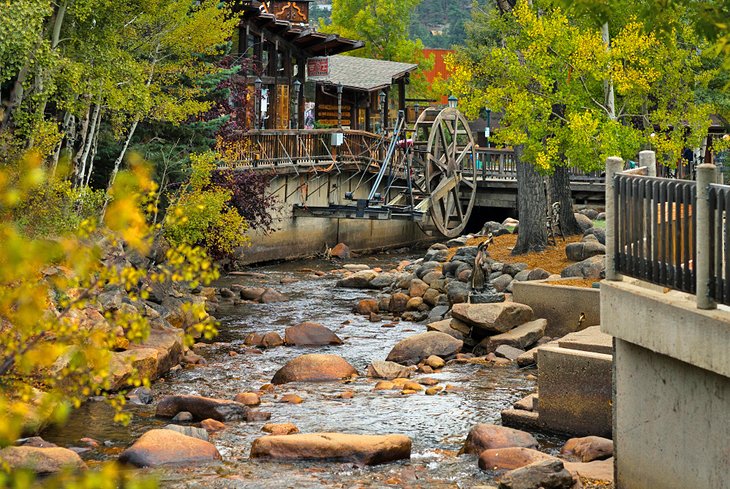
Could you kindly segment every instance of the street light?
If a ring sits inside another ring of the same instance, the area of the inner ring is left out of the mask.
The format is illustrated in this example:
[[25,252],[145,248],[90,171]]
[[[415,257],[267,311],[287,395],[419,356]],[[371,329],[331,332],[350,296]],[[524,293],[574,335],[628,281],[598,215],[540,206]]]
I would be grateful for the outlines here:
[[484,134],[487,142],[487,147],[489,147],[489,139],[491,135],[491,109],[485,107],[486,119],[486,125]]
[[458,103],[458,98],[452,94],[448,98],[448,107],[451,108],[456,108]]
[[294,128],[297,129],[299,128],[299,99],[301,88],[302,83],[299,79],[295,79],[293,84],[294,100]]
[[255,108],[254,106],[255,113],[255,129],[260,129],[260,125],[261,121],[260,119],[261,115],[261,98],[262,80],[258,76],[254,83],[255,87]]
[[338,127],[342,127],[342,97],[343,87],[341,83],[337,83],[338,109]]

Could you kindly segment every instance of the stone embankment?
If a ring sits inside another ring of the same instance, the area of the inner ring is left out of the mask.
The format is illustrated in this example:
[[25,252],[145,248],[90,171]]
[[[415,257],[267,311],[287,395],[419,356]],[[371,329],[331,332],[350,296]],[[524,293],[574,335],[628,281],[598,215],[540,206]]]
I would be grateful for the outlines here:
[[[250,348],[309,347],[309,352],[289,360],[258,390],[241,392],[232,399],[215,399],[190,395],[171,395],[158,400],[156,415],[174,423],[145,433],[123,452],[118,460],[137,466],[209,463],[222,459],[214,444],[215,436],[232,423],[270,420],[271,413],[257,409],[263,399],[289,383],[353,382],[362,376],[378,379],[373,391],[398,391],[404,396],[433,396],[460,395],[459,390],[428,375],[468,363],[487,368],[534,364],[535,348],[558,339],[545,337],[546,323],[528,306],[510,300],[513,281],[538,280],[576,274],[583,278],[601,278],[601,234],[589,217],[581,214],[586,237],[567,251],[568,257],[583,260],[556,273],[522,263],[509,263],[486,257],[481,265],[488,284],[476,304],[469,284],[481,236],[465,236],[432,246],[420,260],[401,262],[396,268],[386,271],[352,263],[332,272],[340,277],[336,287],[374,290],[376,295],[353,304],[353,312],[382,323],[384,335],[398,321],[422,322],[422,330],[396,343],[383,360],[374,360],[361,372],[339,355],[330,353],[333,348],[346,348],[342,339],[323,325],[309,322],[289,325],[283,338],[275,331],[249,334],[244,343]],[[502,426],[482,423],[475,425],[467,435],[461,453],[465,464],[477,464],[481,469],[496,474],[500,488],[580,488],[586,481],[612,481],[613,445],[611,440],[594,436],[568,440],[558,455],[545,447],[530,433]],[[351,434],[344,425],[343,432],[299,433],[298,427],[284,419],[263,425],[263,435],[252,442],[248,457],[272,460],[301,460],[338,461],[370,466],[410,458],[413,440],[399,433]],[[272,288],[233,286],[217,289],[203,289],[198,297],[208,299],[210,311],[248,301],[273,304],[288,299]],[[509,233],[518,223],[487,223],[485,229],[495,235]],[[148,305],[173,327],[184,327],[184,322],[170,322],[171,311],[157,295],[164,310]],[[289,392],[276,401],[296,404],[304,401],[299,395]],[[82,466],[75,460],[60,459],[43,467]],[[341,400],[353,397],[352,390],[339,393]],[[328,353],[311,352],[316,347],[329,347]],[[533,405],[539,399],[535,396],[522,402]]]

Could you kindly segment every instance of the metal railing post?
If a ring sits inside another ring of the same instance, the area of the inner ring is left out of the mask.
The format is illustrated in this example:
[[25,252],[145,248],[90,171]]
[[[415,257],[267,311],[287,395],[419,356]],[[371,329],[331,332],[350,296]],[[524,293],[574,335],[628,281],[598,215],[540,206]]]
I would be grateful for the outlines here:
[[616,270],[616,243],[615,239],[616,233],[615,225],[616,221],[615,208],[615,188],[614,175],[622,170],[624,166],[624,161],[619,157],[609,157],[606,161],[605,200],[606,206],[605,212],[606,216],[605,242],[606,250],[606,265],[605,276],[607,280],[620,281],[621,277]]
[[711,275],[710,265],[712,249],[710,239],[710,213],[709,194],[710,184],[716,181],[715,165],[709,164],[702,164],[697,167],[696,234],[695,238],[696,246],[696,300],[698,309],[716,309],[717,304],[710,296],[709,288]]
[[644,150],[639,153],[639,166],[643,167],[647,167],[648,172],[648,176],[653,177],[657,177],[656,158],[655,152],[650,150]]

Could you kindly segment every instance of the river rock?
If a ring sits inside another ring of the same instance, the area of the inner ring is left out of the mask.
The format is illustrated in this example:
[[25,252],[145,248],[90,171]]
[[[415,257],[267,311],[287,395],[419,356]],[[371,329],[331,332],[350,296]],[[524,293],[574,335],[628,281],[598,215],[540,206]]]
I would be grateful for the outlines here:
[[285,302],[289,300],[287,296],[271,288],[267,288],[258,300],[261,303],[266,304],[280,302]]
[[256,301],[263,295],[266,289],[261,287],[251,287],[237,286],[231,286],[240,293],[241,298],[245,300]]
[[528,265],[525,263],[520,262],[516,263],[505,263],[502,268],[502,272],[510,275],[514,277],[516,274],[528,268]]
[[593,223],[591,219],[583,214],[579,213],[574,213],[577,223],[582,233],[583,232],[593,227]]
[[614,475],[614,461],[613,457],[605,460],[597,460],[585,463],[575,462],[565,462],[564,465],[569,472],[583,478],[589,479],[593,481],[602,481],[606,487],[613,487]]
[[519,356],[525,353],[525,351],[508,345],[499,345],[494,352],[495,356],[499,358],[505,358],[512,361],[516,360]]
[[510,346],[521,350],[525,350],[543,337],[547,326],[547,319],[538,319],[518,326],[508,332],[488,337],[483,340],[474,349],[476,355],[484,355],[494,352],[499,346],[504,345]]
[[321,324],[312,322],[304,322],[294,326],[286,328],[285,332],[284,341],[285,345],[302,346],[312,346],[335,345],[339,345],[343,344],[342,340],[333,332]]
[[470,287],[466,283],[459,281],[453,281],[448,284],[447,289],[447,295],[450,303],[452,304],[463,303],[468,301],[470,291]]
[[379,274],[372,270],[364,270],[355,273],[338,281],[336,285],[337,287],[348,288],[370,288],[370,282]]
[[254,392],[244,392],[236,395],[234,399],[236,403],[237,402],[242,404],[246,406],[257,406],[261,404],[260,396]]
[[288,435],[292,434],[299,433],[297,426],[292,423],[267,423],[262,427],[262,431],[269,433],[272,435]]
[[172,418],[172,421],[177,422],[188,422],[193,420],[193,416],[190,412],[184,411],[182,411],[178,413]]
[[440,369],[444,367],[445,365],[445,361],[440,357],[436,355],[431,355],[425,360],[425,364],[433,369]]
[[466,335],[462,332],[452,327],[451,324],[453,320],[451,319],[446,319],[434,322],[427,324],[427,331],[436,331],[444,333],[449,335],[460,341],[464,341],[468,333]]
[[311,434],[294,434],[283,436],[266,436],[256,439],[252,444],[250,458],[258,458],[282,460],[316,460],[355,463],[361,465],[375,465],[410,458],[411,448],[411,439],[404,435],[395,434],[383,435],[360,435],[336,433],[313,433]]
[[478,454],[487,449],[515,447],[519,447],[537,449],[538,443],[532,435],[526,432],[502,426],[491,424],[480,423],[476,425],[470,430],[462,450],[463,453],[473,453]]
[[156,410],[156,416],[171,418],[181,411],[188,411],[197,419],[202,420],[207,418],[211,418],[219,421],[238,420],[246,418],[247,406],[234,401],[210,398],[192,395],[173,395],[164,397],[158,404]]
[[536,268],[531,271],[530,272],[527,278],[528,281],[541,280],[547,279],[550,275],[550,272],[547,271],[541,268]]
[[431,261],[427,261],[420,264],[420,265],[416,270],[416,277],[422,280],[424,276],[432,271],[440,269],[441,265],[439,262]]
[[513,280],[512,276],[508,274],[501,273],[500,275],[491,281],[491,282],[495,289],[499,292],[503,292],[506,290]]
[[586,436],[588,437],[575,438],[569,439],[561,449],[561,453],[568,458],[580,460],[582,462],[590,462],[594,460],[600,460],[609,458],[613,456],[613,441],[606,438],[595,436]]
[[152,391],[147,387],[142,386],[135,388],[126,394],[126,398],[130,404],[143,405],[151,404],[153,400]]
[[350,249],[345,243],[339,243],[331,249],[329,254],[331,258],[336,258],[341,260],[345,260],[350,259],[351,255]]
[[200,439],[205,441],[209,440],[208,433],[205,429],[192,426],[184,426],[173,424],[168,424],[162,429],[172,430],[187,436]]
[[355,307],[355,313],[363,315],[369,315],[372,313],[378,313],[380,309],[379,308],[378,301],[370,298],[361,299]]
[[271,382],[273,384],[282,384],[294,382],[331,381],[346,378],[357,375],[356,369],[341,357],[336,355],[328,354],[305,354],[291,360],[276,372]]
[[391,296],[390,300],[389,309],[391,313],[398,314],[406,311],[407,305],[409,298],[406,294],[398,292]]
[[437,270],[432,270],[423,276],[421,280],[426,283],[430,286],[439,289],[438,285],[436,283],[437,281],[442,279],[443,275],[441,271]]
[[571,473],[565,469],[563,463],[557,459],[552,460],[546,460],[537,462],[509,472],[500,478],[498,489],[570,489],[574,482]]
[[424,294],[429,287],[430,286],[420,279],[411,279],[408,295],[412,297],[420,297],[422,298]]
[[463,345],[463,341],[458,340],[450,335],[436,331],[429,331],[427,332],[411,336],[402,340],[395,345],[389,354],[386,360],[406,365],[414,365],[427,358],[432,355],[437,355],[444,358],[450,357],[460,352]]
[[209,418],[201,421],[201,427],[210,433],[221,431],[225,429],[226,425],[219,421]]
[[457,304],[452,307],[452,316],[471,325],[489,332],[503,333],[532,319],[533,311],[529,306],[513,302],[503,302],[499,303],[477,304]]
[[347,264],[343,265],[343,269],[344,269],[351,272],[354,272],[371,269],[369,268],[371,267],[365,264]]
[[401,378],[409,378],[412,373],[416,371],[416,366],[404,366],[398,363],[387,361],[373,361],[367,368],[367,377],[388,379]]
[[283,340],[278,333],[274,332],[269,332],[264,334],[262,338],[261,346],[268,348],[272,348],[280,346],[284,344]]
[[505,448],[498,448],[483,450],[479,455],[479,467],[483,470],[513,470],[530,464],[535,462],[547,460],[554,460],[557,458],[534,449],[521,447],[507,447]]
[[400,279],[398,275],[391,273],[380,273],[374,278],[370,281],[369,286],[370,288],[379,289],[383,289],[391,286]]
[[145,433],[130,447],[123,452],[119,458],[120,462],[134,465],[140,467],[156,467],[171,464],[188,464],[212,462],[221,459],[221,455],[213,444],[206,441],[184,435],[168,429],[154,429]]
[[561,271],[561,277],[577,277],[586,278],[601,279],[605,277],[605,255],[596,255],[576,263],[572,264]]
[[63,447],[49,447],[43,448],[25,445],[26,446],[14,446],[3,448],[0,452],[0,461],[7,463],[11,470],[19,470],[23,469],[32,471],[40,475],[52,474],[67,469],[75,471],[86,470],[87,466],[76,452]]

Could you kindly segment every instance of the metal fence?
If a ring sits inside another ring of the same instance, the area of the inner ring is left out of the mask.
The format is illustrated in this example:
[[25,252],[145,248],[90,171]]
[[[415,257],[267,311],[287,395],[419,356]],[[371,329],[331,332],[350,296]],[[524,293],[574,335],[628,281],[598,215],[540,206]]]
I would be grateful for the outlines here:
[[697,189],[694,181],[678,180],[644,176],[635,174],[619,173],[614,178],[614,218],[615,266],[619,273],[684,292],[696,293],[696,212]]
[[730,237],[727,222],[730,211],[730,186],[725,185],[711,184],[709,188],[709,228],[710,254],[709,289],[710,297],[719,303],[730,305]]

